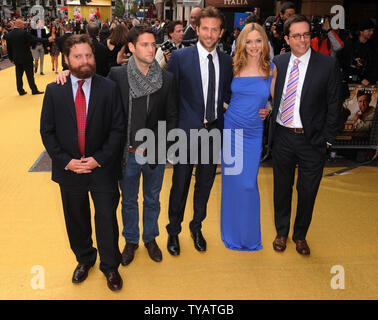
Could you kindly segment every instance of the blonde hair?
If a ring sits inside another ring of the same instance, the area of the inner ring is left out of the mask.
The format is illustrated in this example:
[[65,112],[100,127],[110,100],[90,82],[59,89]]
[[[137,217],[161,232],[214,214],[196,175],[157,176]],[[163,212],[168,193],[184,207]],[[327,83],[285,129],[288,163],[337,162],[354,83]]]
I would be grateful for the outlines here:
[[243,29],[239,35],[236,42],[235,55],[233,59],[233,70],[234,76],[238,75],[247,64],[248,60],[248,55],[245,49],[247,36],[250,32],[255,30],[259,32],[262,38],[263,44],[260,58],[259,63],[264,74],[264,80],[268,79],[271,71],[270,62],[270,50],[269,45],[268,38],[262,26],[257,23],[248,23]]

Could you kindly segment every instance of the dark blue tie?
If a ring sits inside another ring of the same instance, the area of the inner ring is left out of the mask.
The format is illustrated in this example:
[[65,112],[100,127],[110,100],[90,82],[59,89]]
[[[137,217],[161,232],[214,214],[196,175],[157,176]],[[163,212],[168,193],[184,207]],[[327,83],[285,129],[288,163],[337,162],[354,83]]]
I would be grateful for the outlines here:
[[213,62],[213,58],[211,54],[207,56],[209,60],[208,67],[208,90],[207,94],[206,111],[206,120],[210,123],[214,121],[215,119],[215,70]]

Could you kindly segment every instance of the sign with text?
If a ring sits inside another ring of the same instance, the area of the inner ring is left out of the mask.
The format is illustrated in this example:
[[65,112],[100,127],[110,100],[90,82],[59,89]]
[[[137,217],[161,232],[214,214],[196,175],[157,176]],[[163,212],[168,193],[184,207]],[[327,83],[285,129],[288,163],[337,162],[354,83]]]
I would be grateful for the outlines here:
[[241,7],[246,8],[257,7],[261,7],[263,2],[262,0],[207,0],[206,2],[206,6],[213,6],[219,8],[234,8]]
[[349,85],[350,97],[344,101],[342,109],[342,115],[344,123],[344,127],[341,133],[337,136],[337,140],[344,140],[351,142],[347,144],[368,144],[371,139],[372,130],[377,124],[378,113],[377,110],[378,90],[378,86]]

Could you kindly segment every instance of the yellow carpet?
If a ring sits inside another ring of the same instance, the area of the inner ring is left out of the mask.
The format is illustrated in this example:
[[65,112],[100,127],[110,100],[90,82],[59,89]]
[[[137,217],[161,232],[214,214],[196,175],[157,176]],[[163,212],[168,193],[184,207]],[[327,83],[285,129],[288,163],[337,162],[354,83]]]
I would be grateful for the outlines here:
[[[344,175],[324,178],[319,191],[313,220],[307,239],[311,248],[311,257],[302,257],[296,252],[294,243],[290,241],[285,253],[276,253],[272,248],[272,242],[275,236],[272,196],[272,168],[261,168],[259,176],[263,249],[258,252],[237,252],[225,248],[220,237],[220,200],[221,178],[217,176],[212,192],[203,232],[208,244],[208,252],[200,253],[195,250],[187,228],[192,214],[192,201],[188,202],[185,219],[180,237],[181,253],[179,257],[171,257],[166,250],[167,234],[165,228],[172,169],[166,170],[161,196],[160,235],[157,240],[163,251],[163,260],[160,264],[150,260],[143,245],[137,250],[135,260],[127,267],[119,267],[124,281],[122,292],[114,293],[107,288],[105,278],[98,268],[98,260],[85,282],[79,285],[71,284],[71,278],[76,262],[68,244],[58,186],[50,180],[50,173],[32,173],[28,171],[44,149],[39,134],[39,121],[43,95],[32,96],[24,75],[24,88],[29,93],[21,98],[16,91],[15,71],[13,67],[0,71],[0,147],[1,151],[0,164],[0,299],[242,299],[378,299],[378,280],[377,276],[378,256],[377,236],[378,232],[378,167],[360,167]],[[45,77],[36,73],[36,82],[39,89],[44,90],[47,83],[53,80],[55,74],[51,71],[50,58],[45,56]],[[331,283],[343,284],[332,277],[341,276],[340,269],[331,273],[333,266],[342,266],[344,273],[344,289],[333,289]],[[118,213],[120,231],[122,224],[119,206]],[[124,247],[124,240],[120,237],[120,249]],[[188,199],[192,199],[193,185]],[[325,172],[336,171],[334,167]]]

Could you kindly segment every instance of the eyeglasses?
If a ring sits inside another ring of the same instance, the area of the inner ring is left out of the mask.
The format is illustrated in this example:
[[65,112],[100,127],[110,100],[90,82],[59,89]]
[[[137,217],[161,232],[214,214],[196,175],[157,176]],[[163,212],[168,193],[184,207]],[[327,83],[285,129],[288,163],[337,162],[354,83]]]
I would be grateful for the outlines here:
[[287,36],[290,37],[296,40],[298,40],[302,39],[302,36],[304,40],[307,40],[311,38],[311,32],[307,32],[303,34],[295,34]]

